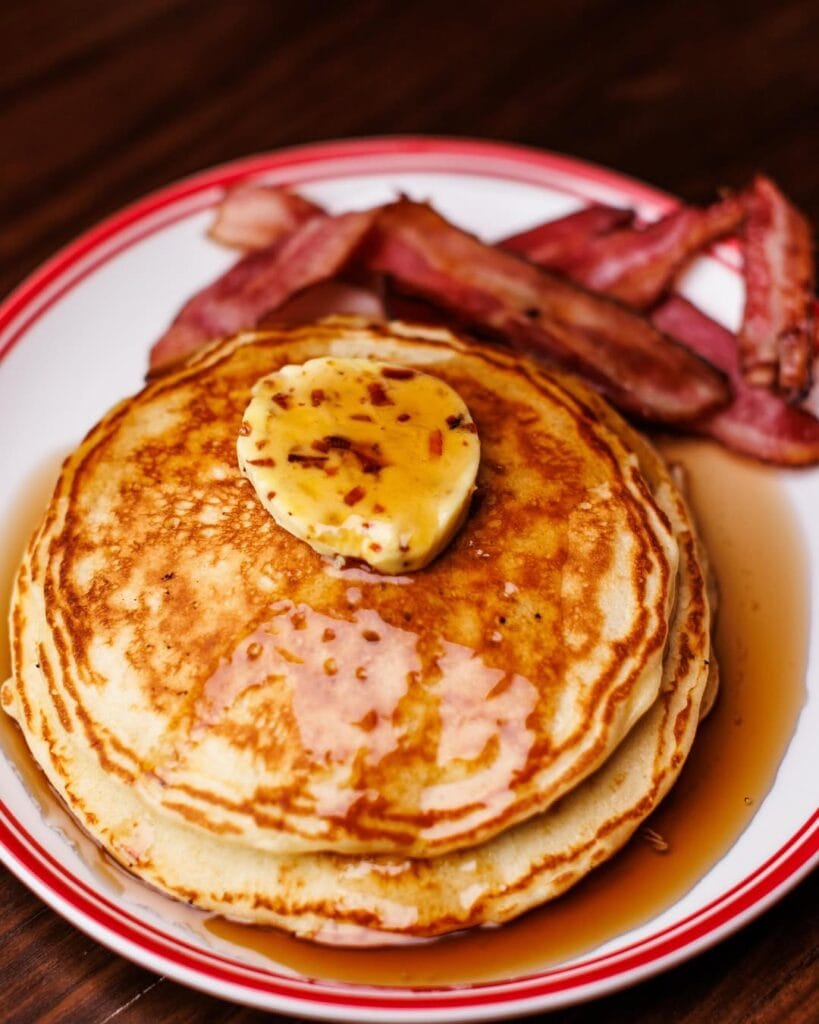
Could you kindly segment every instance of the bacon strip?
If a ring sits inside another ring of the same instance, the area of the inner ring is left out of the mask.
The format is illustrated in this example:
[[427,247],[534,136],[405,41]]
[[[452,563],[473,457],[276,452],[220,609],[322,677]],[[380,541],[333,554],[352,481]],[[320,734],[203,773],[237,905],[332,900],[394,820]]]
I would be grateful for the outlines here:
[[680,296],[673,296],[654,312],[653,321],[664,331],[682,341],[726,373],[734,386],[735,398],[729,406],[687,426],[695,431],[712,437],[735,451],[781,465],[806,465],[819,462],[819,420],[806,411],[791,407],[780,397],[766,390],[749,385],[741,373],[735,336]]
[[[538,232],[550,226],[546,225],[502,242],[505,248],[511,247],[534,261],[550,268],[559,270],[593,290],[604,293],[638,309],[650,308],[669,290],[676,275],[693,256],[717,240],[736,231],[742,223],[745,212],[740,198],[732,196],[703,209],[681,206],[664,217],[644,227],[622,226],[618,229],[578,238],[572,237],[572,226],[565,217],[563,238],[558,233],[560,221],[552,224],[553,242],[551,248],[538,245]],[[577,232],[587,231],[587,225],[578,219]]]
[[514,345],[534,350],[582,376],[627,411],[661,422],[678,422],[693,419],[728,401],[728,389],[720,374],[682,346],[661,334],[648,321],[610,300],[589,293],[570,282],[554,276],[513,255],[485,245],[472,236],[448,223],[429,206],[403,200],[382,209],[363,257],[371,268],[391,275],[402,287],[456,312],[464,321],[497,334]]
[[182,359],[210,340],[254,327],[262,316],[305,288],[334,276],[346,265],[373,223],[378,210],[349,213],[337,216],[321,215],[308,220],[281,244],[247,255],[219,279],[190,299],[177,316],[173,324],[151,349],[149,377]]
[[217,210],[216,220],[208,232],[210,238],[219,243],[246,251],[253,251],[266,248],[280,241],[307,220],[323,212],[320,207],[299,195],[281,187],[250,184],[241,184],[228,191]]
[[810,386],[814,326],[812,295],[814,284],[811,231],[807,221],[768,178],[757,175],[745,198],[747,217],[743,240],[745,262],[746,302],[743,324],[739,334],[740,362],[744,376],[752,385],[777,389],[791,399],[798,399]]
[[630,226],[634,219],[634,210],[594,204],[558,219],[542,223],[528,230],[506,238],[500,244],[502,248],[522,255],[532,261],[548,268],[566,273],[570,276],[572,268],[588,260],[598,238],[608,234],[615,229]]

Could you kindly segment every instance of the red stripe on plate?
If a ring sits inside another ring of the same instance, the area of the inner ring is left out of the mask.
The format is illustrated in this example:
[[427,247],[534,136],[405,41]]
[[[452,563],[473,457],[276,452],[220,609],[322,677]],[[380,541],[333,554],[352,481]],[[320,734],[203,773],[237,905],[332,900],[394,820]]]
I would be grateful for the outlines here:
[[125,911],[74,876],[9,815],[13,830],[2,820],[7,811],[0,804],[0,840],[23,868],[60,900],[70,905],[96,926],[110,933],[117,941],[107,942],[116,952],[124,952],[118,942],[133,945],[186,970],[192,970],[213,981],[250,986],[255,990],[291,997],[296,994],[310,1001],[367,1008],[422,1008],[468,1007],[568,992],[580,986],[608,982],[607,989],[615,988],[618,976],[652,965],[665,966],[682,952],[715,929],[772,894],[816,857],[819,847],[819,811],[774,855],[734,888],[688,918],[633,945],[604,956],[509,981],[473,985],[466,989],[431,988],[408,991],[322,983],[324,988],[251,966],[194,947]]
[[[494,1003],[532,1009],[548,1000],[550,1006],[571,1000],[579,987],[596,996],[654,972],[722,937],[794,884],[819,857],[818,811],[772,856],[739,883],[700,910],[654,934],[607,954],[525,977],[455,989],[435,988],[414,991],[301,981],[193,946],[137,917],[73,875],[32,837],[4,804],[0,802],[0,837],[13,869],[55,907],[97,939],[138,961],[147,959],[187,982],[219,994],[219,984],[234,986],[256,1005],[271,1005],[253,995],[259,993],[302,1005],[307,1013],[310,1005],[365,1010],[429,1011],[486,1007]],[[245,178],[260,177],[294,184],[374,173],[439,172],[488,176],[552,188],[583,199],[624,199],[659,214],[675,206],[675,201],[657,190],[608,170],[549,153],[476,140],[405,137],[324,143],[250,158],[214,168],[147,196],[89,230],[43,265],[0,306],[0,331],[7,330],[0,356],[6,353],[54,303],[100,266],[139,241],[213,204],[215,192]]]

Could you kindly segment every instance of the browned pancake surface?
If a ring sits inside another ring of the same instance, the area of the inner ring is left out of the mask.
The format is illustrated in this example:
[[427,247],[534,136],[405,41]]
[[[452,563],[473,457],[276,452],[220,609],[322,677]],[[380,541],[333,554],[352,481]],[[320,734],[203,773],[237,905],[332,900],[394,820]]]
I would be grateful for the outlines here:
[[[547,807],[597,767],[657,696],[676,576],[676,541],[639,467],[615,433],[548,377],[490,350],[387,334],[346,320],[289,333],[274,332],[228,342],[114,410],[90,435],[67,466],[30,563],[43,595],[42,669],[58,680],[103,771],[117,775],[160,812],[252,849],[387,852],[425,856],[472,845]],[[423,365],[459,391],[478,425],[482,451],[476,498],[466,523],[445,552],[422,572],[395,578],[332,563],[276,525],[236,466],[235,440],[254,380],[288,362],[300,362],[330,350]]]

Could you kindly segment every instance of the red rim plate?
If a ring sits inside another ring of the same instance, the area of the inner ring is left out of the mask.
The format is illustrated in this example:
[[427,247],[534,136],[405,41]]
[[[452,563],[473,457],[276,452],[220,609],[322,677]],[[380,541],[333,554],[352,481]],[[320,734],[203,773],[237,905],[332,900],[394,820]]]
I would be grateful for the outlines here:
[[[819,862],[819,811],[810,816],[777,851],[733,887],[689,916],[605,955],[592,956],[523,977],[468,986],[409,989],[311,981],[255,966],[184,941],[120,906],[78,878],[42,846],[0,798],[0,855],[10,870],[46,903],[96,940],[144,966],[215,995],[256,1006],[318,1018],[367,1020],[458,1020],[495,1018],[594,998],[668,968],[724,938],[781,897]],[[615,172],[556,154],[478,140],[417,137],[399,137],[322,143],[251,157],[208,170],[145,197],[83,234],[39,268],[0,305],[0,360],[51,306],[104,263],[142,239],[213,205],[227,186],[252,176],[295,185],[369,174],[432,172],[482,176],[554,189],[583,200],[633,204],[641,215],[655,217],[676,205],[671,197]],[[725,245],[716,254],[727,266],[736,268],[736,253]]]

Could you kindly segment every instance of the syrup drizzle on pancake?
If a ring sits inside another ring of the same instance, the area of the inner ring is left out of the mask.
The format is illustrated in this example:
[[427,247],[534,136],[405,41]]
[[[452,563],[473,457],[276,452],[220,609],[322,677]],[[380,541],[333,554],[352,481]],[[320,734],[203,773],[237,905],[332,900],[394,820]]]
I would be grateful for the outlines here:
[[[196,709],[191,737],[220,730],[224,713],[248,688],[278,683],[288,690],[288,702],[304,753],[316,764],[347,763],[390,771],[389,756],[399,755],[405,730],[400,709],[421,685],[420,633],[388,624],[375,609],[359,607],[351,620],[325,614],[305,605],[284,601],[274,607],[274,617],[243,639],[207,681]],[[487,665],[477,652],[461,644],[443,641],[437,661],[438,679],[430,686],[437,708],[437,745],[430,752],[442,767],[453,761],[475,762],[492,743],[492,757],[483,758],[487,766],[466,781],[424,788],[416,800],[421,810],[459,808],[472,802],[480,806],[493,797],[503,805],[513,799],[512,781],[525,768],[535,736],[526,723],[537,702],[537,690],[527,678]],[[318,794],[316,811],[321,817],[347,819],[356,828],[354,804],[374,799],[369,790],[355,786],[361,776],[355,772],[348,787],[326,786]],[[283,729],[282,723],[269,722],[271,732]],[[290,791],[280,794],[278,799],[293,799]],[[280,755],[274,744],[271,755]]]

